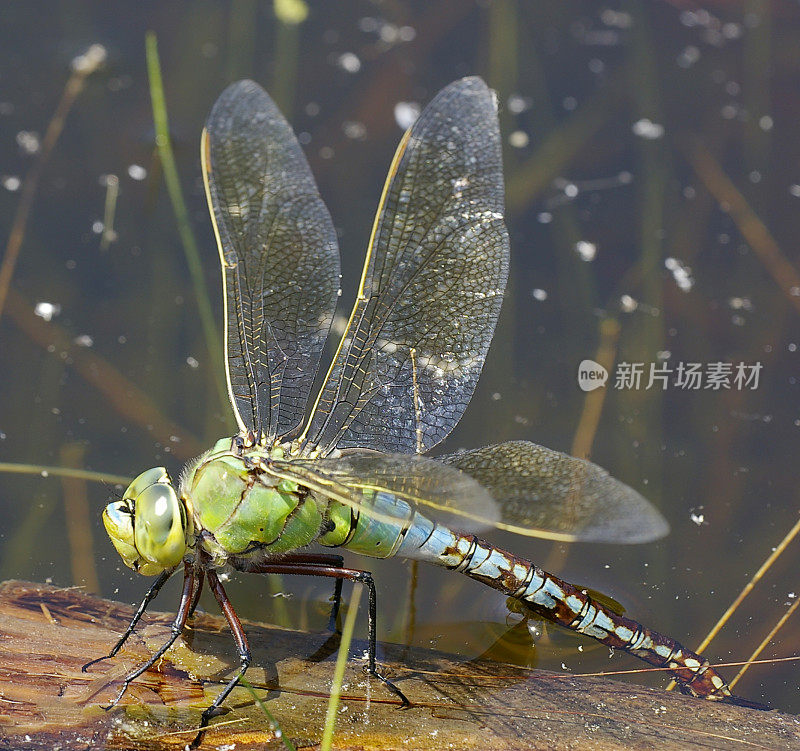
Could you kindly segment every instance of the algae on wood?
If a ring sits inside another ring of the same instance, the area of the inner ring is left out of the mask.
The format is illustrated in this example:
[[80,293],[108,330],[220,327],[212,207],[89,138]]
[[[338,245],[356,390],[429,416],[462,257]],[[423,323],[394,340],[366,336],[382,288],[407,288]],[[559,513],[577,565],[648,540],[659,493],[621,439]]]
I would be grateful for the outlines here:
[[[465,662],[438,652],[381,644],[382,666],[415,705],[407,710],[377,682],[363,674],[363,643],[358,643],[348,666],[334,740],[335,749],[628,749],[633,748],[800,749],[800,719],[774,712],[758,712],[597,678],[567,676],[488,662]],[[167,636],[171,616],[160,612],[147,616],[118,657],[81,674],[81,664],[110,650],[133,612],[128,606],[84,594],[79,590],[13,581],[0,584],[0,749],[85,749],[90,748],[179,749],[194,737],[201,711],[238,663],[224,619],[199,613],[187,633],[155,668],[135,682],[118,707],[106,713],[100,706],[112,698],[118,686],[110,683],[148,657]],[[298,749],[316,746],[321,738],[337,644],[336,636],[290,631],[263,624],[246,624],[253,651],[253,665],[246,676],[285,734]],[[225,704],[233,711],[216,719],[201,748],[286,749],[247,690],[239,687]]]

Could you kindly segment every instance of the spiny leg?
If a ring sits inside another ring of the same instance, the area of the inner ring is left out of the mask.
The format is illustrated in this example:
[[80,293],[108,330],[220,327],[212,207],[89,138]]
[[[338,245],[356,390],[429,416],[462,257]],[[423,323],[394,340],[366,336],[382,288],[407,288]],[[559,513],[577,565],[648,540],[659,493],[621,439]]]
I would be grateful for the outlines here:
[[132,634],[136,626],[146,610],[150,602],[155,598],[162,587],[175,571],[173,570],[165,570],[158,577],[145,595],[138,608],[125,631],[110,652],[106,655],[88,662],[81,667],[82,672],[87,672],[88,668],[101,661],[112,658],[117,654],[127,640]]
[[[320,565],[343,569],[344,565],[344,558],[339,555],[331,554],[292,553],[282,555],[275,560],[275,564],[303,564]],[[338,576],[335,580],[333,600],[328,626],[328,631],[338,633],[337,623],[341,606],[341,601],[343,578]]]
[[222,703],[237,684],[246,671],[250,663],[251,656],[246,635],[239,619],[215,571],[209,570],[207,574],[208,583],[227,621],[236,642],[240,660],[240,667],[211,705],[202,712],[199,731],[189,747],[194,748],[199,745],[205,732],[210,718],[214,716]]
[[194,596],[187,616],[187,620],[192,617],[197,607],[202,591],[206,572],[201,569],[197,575],[198,578],[196,591]]
[[296,563],[273,563],[267,562],[250,571],[261,573],[316,576],[335,578],[341,580],[345,579],[363,584],[368,588],[368,660],[369,664],[368,673],[382,682],[393,693],[401,700],[403,708],[410,707],[411,703],[402,691],[387,678],[378,672],[376,664],[377,622],[377,598],[374,580],[370,572],[354,569],[338,567],[328,565]]
[[113,701],[103,708],[109,710],[117,705],[127,690],[131,682],[142,674],[160,659],[181,634],[186,622],[191,605],[194,600],[195,589],[197,582],[197,575],[192,565],[187,562],[184,566],[184,582],[179,607],[171,628],[172,635],[151,658],[124,678],[122,687]]

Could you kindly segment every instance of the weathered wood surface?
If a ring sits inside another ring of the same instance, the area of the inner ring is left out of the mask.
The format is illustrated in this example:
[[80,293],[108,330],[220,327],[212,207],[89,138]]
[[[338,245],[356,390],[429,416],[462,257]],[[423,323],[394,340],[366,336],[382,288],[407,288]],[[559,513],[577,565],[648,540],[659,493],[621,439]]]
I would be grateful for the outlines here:
[[[404,711],[381,685],[362,674],[363,662],[354,657],[349,664],[334,745],[336,749],[690,749],[800,749],[800,717],[737,708],[597,678],[579,678],[485,662],[462,662],[437,652],[382,645],[383,665],[415,705]],[[95,665],[87,675],[81,672],[81,664],[108,651],[131,616],[131,607],[83,594],[78,590],[12,581],[0,585],[0,749],[178,749],[193,738],[201,709],[208,704],[237,660],[223,619],[199,614],[185,640],[177,644],[157,666],[139,679],[116,709],[106,712],[99,707],[116,693],[112,682],[152,653],[167,635],[170,616],[159,612],[147,617],[118,658]],[[336,648],[329,635],[287,631],[263,624],[247,624],[254,658],[248,677],[283,732],[298,749],[316,746],[321,738]],[[221,724],[207,733],[202,748],[286,749],[246,689],[237,689],[227,704],[233,711],[213,721]],[[362,654],[364,643],[353,646],[352,655]]]

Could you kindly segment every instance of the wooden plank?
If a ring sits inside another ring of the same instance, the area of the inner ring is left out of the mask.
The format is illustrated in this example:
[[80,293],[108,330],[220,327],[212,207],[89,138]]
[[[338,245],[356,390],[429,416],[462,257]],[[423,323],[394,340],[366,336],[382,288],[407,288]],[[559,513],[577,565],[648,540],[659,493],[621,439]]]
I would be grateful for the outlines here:
[[[415,705],[405,711],[381,685],[363,674],[363,660],[350,659],[334,742],[337,749],[626,749],[800,749],[800,718],[733,707],[608,680],[561,675],[489,662],[464,662],[443,653],[382,644],[383,666]],[[237,661],[224,620],[200,613],[183,641],[179,641],[158,665],[135,682],[119,706],[109,712],[100,709],[117,691],[112,681],[148,657],[167,636],[170,614],[149,614],[120,655],[82,674],[80,665],[108,651],[132,615],[131,607],[84,594],[79,590],[9,580],[0,586],[0,749],[87,749],[92,748],[179,749],[193,738],[202,708],[209,703]],[[321,737],[337,644],[334,636],[283,630],[266,624],[246,624],[255,660],[247,676],[285,734],[298,749],[316,746]],[[233,711],[213,721],[221,724],[206,735],[202,748],[286,749],[246,689],[239,688],[226,703]],[[351,654],[361,655],[366,644],[356,643]]]

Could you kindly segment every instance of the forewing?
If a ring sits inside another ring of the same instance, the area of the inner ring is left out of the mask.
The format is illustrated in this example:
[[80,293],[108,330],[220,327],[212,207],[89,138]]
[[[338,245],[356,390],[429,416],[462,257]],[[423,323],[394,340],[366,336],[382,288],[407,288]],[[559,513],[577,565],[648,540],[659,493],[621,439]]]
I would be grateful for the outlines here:
[[595,464],[526,441],[513,441],[440,457],[436,460],[459,469],[473,478],[493,496],[498,505],[500,518],[496,526],[521,534],[554,539],[622,543],[647,542],[664,536],[669,530],[668,524],[654,507],[636,491],[615,479]]
[[222,264],[225,309],[226,357],[229,393],[240,428],[271,439],[290,433],[301,423],[322,350],[332,319],[339,283],[339,256],[334,227],[316,186],[305,156],[289,125],[267,93],[253,81],[232,83],[220,96],[208,117],[201,150],[205,185]]
[[412,454],[381,454],[374,452],[354,452],[338,458],[273,462],[271,471],[283,472],[305,486],[359,510],[359,513],[387,521],[388,507],[376,512],[371,503],[362,504],[363,499],[384,492],[409,502],[412,508],[429,517],[464,532],[480,530],[495,526],[499,519],[497,505],[487,491],[471,477],[452,466],[448,466],[432,459]]
[[361,447],[390,452],[423,452],[444,439],[458,422],[474,391],[494,330],[507,277],[509,246],[503,218],[504,200],[500,142],[494,95],[479,78],[465,78],[445,87],[425,109],[400,143],[379,205],[357,301],[305,433],[307,452],[318,446],[323,454],[335,448]]

